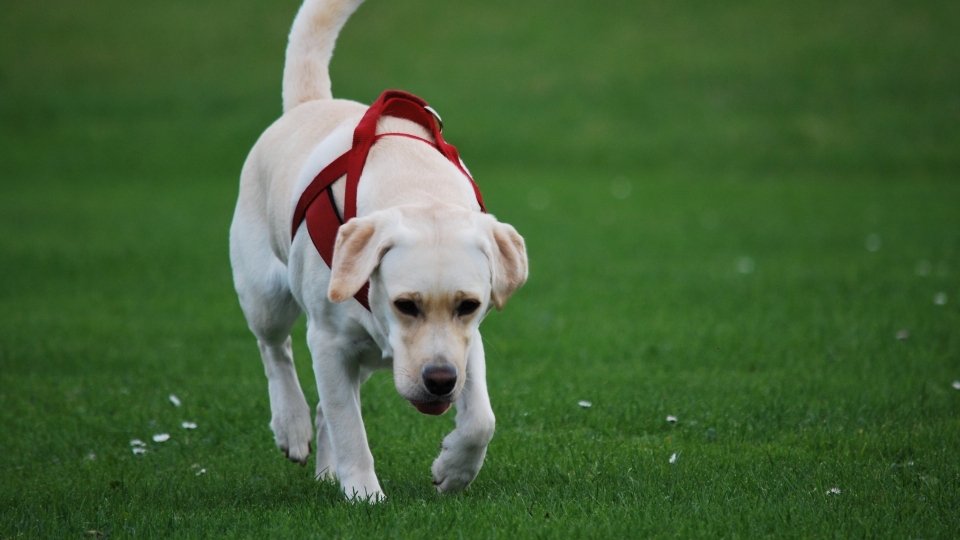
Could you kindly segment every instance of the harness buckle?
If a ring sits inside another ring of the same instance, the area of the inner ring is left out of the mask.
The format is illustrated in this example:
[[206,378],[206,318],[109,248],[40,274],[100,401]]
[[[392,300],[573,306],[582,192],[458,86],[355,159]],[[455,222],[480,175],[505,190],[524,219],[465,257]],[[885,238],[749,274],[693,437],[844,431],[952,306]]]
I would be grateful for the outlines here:
[[428,105],[424,105],[424,109],[433,115],[436,120],[438,124],[439,131],[442,132],[443,130],[443,122],[440,116],[437,111]]

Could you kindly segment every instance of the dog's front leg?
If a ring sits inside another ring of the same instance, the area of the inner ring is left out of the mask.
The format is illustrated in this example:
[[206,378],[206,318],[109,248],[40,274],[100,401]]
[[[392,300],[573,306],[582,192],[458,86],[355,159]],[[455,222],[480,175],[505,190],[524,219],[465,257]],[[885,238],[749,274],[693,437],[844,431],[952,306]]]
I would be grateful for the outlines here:
[[495,425],[495,419],[488,396],[485,374],[485,356],[479,331],[474,332],[467,365],[467,378],[460,396],[456,402],[456,429],[446,436],[441,444],[441,453],[432,465],[433,481],[440,493],[451,493],[465,489],[476,477],[483,463],[487,447],[493,436]]
[[354,350],[333,332],[325,331],[321,326],[310,322],[308,326],[308,343],[312,354],[320,399],[320,406],[333,452],[334,467],[344,493],[350,499],[377,502],[385,499],[374,470],[374,461],[369,448],[360,408],[359,389],[364,377]]

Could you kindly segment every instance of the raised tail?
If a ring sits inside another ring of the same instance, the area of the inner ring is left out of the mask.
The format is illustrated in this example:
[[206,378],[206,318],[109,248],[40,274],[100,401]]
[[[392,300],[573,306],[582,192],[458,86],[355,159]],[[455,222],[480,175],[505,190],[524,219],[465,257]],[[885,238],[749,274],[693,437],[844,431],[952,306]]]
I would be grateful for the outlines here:
[[282,96],[284,113],[307,101],[332,98],[330,77],[328,67],[338,35],[347,20],[364,0],[305,0],[295,18],[289,36],[283,75]]

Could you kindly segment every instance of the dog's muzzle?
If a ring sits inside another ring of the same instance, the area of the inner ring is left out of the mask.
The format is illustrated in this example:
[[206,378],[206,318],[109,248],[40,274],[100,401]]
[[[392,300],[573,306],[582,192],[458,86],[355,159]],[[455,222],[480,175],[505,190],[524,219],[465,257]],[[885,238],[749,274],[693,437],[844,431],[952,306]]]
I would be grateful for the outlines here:
[[412,405],[422,413],[430,415],[440,415],[446,412],[451,406],[450,397],[456,386],[458,376],[456,368],[450,365],[432,366],[425,366],[420,375],[424,386],[434,400],[428,401],[411,401]]

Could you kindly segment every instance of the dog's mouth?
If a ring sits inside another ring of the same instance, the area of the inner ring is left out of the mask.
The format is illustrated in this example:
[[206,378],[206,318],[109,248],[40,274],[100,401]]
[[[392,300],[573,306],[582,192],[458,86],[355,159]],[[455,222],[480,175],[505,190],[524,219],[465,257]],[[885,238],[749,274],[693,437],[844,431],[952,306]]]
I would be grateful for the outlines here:
[[420,412],[424,414],[438,416],[444,414],[450,407],[452,403],[442,401],[424,402],[410,401],[411,404]]

